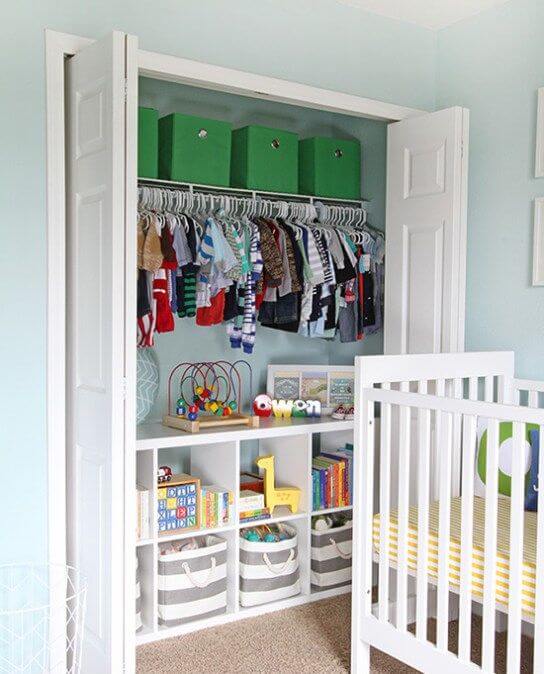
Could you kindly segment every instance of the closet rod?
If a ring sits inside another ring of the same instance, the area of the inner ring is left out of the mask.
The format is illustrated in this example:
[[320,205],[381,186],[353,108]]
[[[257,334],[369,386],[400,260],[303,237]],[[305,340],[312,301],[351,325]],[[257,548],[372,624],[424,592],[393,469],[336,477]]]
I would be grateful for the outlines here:
[[349,205],[364,208],[364,204],[370,203],[370,199],[352,200],[287,193],[272,192],[220,186],[206,185],[147,178],[139,178],[138,183],[140,186],[159,187],[174,189],[181,189],[191,192],[198,192],[202,193],[213,192],[218,194],[248,196],[255,200],[259,197],[264,197],[271,199],[307,202],[313,205],[316,201],[333,205]]

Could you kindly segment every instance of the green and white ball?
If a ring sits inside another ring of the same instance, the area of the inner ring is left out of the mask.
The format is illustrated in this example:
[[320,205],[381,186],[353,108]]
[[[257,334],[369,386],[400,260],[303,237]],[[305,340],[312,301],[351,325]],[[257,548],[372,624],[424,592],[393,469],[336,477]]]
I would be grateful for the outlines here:
[[[512,422],[501,422],[499,425],[499,445],[498,462],[499,466],[498,477],[498,485],[499,493],[505,496],[511,496],[511,484],[513,449],[513,426]],[[486,474],[487,452],[487,444],[488,432],[486,423],[485,427],[479,435],[476,471],[479,478],[485,490]],[[530,468],[531,456],[530,431],[534,429],[538,429],[538,426],[533,424],[526,424],[526,436],[524,445],[525,457],[525,473],[527,477]]]

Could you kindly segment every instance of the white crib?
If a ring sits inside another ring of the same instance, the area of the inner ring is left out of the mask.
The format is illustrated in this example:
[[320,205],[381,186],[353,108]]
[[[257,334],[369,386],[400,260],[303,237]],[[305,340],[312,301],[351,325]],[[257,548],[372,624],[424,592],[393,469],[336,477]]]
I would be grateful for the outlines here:
[[[356,359],[356,428],[352,618],[352,672],[368,673],[370,645],[423,672],[496,672],[495,652],[496,632],[506,632],[506,674],[520,673],[522,634],[536,635],[526,657],[532,657],[534,674],[544,673],[544,577],[537,572],[544,570],[544,518],[541,513],[524,512],[527,424],[537,424],[541,448],[539,468],[543,465],[544,443],[544,383],[514,379],[514,353],[506,352],[362,357]],[[512,422],[511,497],[498,496],[500,422]],[[485,497],[475,495],[477,438],[483,422],[486,426]],[[458,638],[449,635],[451,620],[458,620]],[[428,635],[428,619],[435,618],[436,634]],[[475,629],[481,646],[474,657]]]

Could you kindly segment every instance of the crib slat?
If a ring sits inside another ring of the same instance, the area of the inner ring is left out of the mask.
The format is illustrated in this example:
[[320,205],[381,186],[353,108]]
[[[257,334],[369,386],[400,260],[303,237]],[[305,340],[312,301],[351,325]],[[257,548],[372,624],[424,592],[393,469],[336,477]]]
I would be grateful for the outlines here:
[[[456,414],[453,418],[453,441],[452,464],[452,497],[456,497],[460,496],[461,478],[462,452],[461,443],[461,425],[462,418],[460,414]],[[452,397],[460,400],[463,396],[463,384],[462,379],[456,377],[453,381]]]
[[485,671],[494,671],[495,643],[496,563],[497,539],[498,460],[499,428],[499,422],[495,419],[489,419],[487,428],[486,453],[486,486],[484,548],[484,560],[483,626],[482,641],[482,666]]
[[462,452],[463,456],[462,473],[462,496],[461,545],[460,592],[459,619],[459,657],[462,661],[470,662],[471,646],[471,618],[472,570],[473,524],[474,467],[476,443],[476,416],[470,415],[463,415],[463,435]]
[[507,649],[507,674],[518,674],[520,667],[521,630],[521,616],[522,608],[521,581],[523,558],[524,491],[525,453],[525,443],[526,425],[521,422],[513,422],[512,476],[510,536],[510,565],[509,588],[508,626]]
[[[439,474],[440,466],[439,458],[441,451],[440,443],[441,435],[441,418],[439,414],[435,414],[433,450],[431,467],[432,473],[432,478],[431,482],[432,486],[432,499],[436,501],[439,497],[439,484],[440,476]],[[445,380],[436,380],[436,395],[441,397],[445,396]]]
[[[534,631],[535,635],[542,635],[544,627],[544,574],[537,572],[536,577],[535,602],[535,612]],[[539,499],[539,507],[537,513],[537,534],[536,557],[536,569],[542,569],[544,562],[544,507]],[[534,640],[534,653],[533,672],[540,672],[544,671],[544,638],[538,638]],[[544,426],[540,426],[539,435],[539,475],[544,475]]]
[[489,375],[485,377],[484,394],[484,398],[486,402],[494,402],[494,375]]
[[[409,485],[410,465],[410,433],[411,409],[406,406],[399,406],[399,453],[398,476],[398,544],[397,577],[396,628],[403,631],[407,630],[407,602],[408,586],[407,582],[408,526]],[[409,392],[409,382],[401,382],[399,389],[403,392]]]
[[[428,549],[429,529],[428,531],[430,460],[430,426],[431,414],[430,410],[418,409],[418,477],[417,481],[418,499],[418,540],[417,563],[416,637],[423,641],[427,641],[428,568]],[[428,389],[426,381],[419,381],[418,386],[418,393],[426,394]]]
[[[387,622],[389,618],[389,578],[390,534],[390,491],[391,469],[391,404],[383,403],[381,407],[380,436],[380,511],[379,574],[378,617],[380,621]],[[390,389],[390,383],[382,383],[382,388]]]
[[469,399],[472,400],[478,400],[478,377],[469,377]]
[[439,445],[440,449],[440,482],[439,513],[438,570],[437,613],[437,649],[448,650],[448,619],[449,597],[449,564],[450,542],[450,517],[451,483],[452,428],[452,414],[439,411],[441,433]]
[[528,406],[531,408],[538,408],[539,397],[538,392],[539,391],[532,390],[528,391]]

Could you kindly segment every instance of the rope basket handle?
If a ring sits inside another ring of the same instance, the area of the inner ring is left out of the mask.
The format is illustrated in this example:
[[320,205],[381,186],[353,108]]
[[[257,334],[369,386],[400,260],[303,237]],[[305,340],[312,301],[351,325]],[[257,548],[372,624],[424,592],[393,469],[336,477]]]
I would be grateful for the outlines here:
[[293,561],[295,554],[295,550],[291,548],[288,559],[281,565],[277,565],[271,563],[267,553],[263,553],[263,559],[269,570],[272,574],[277,575],[282,575],[285,571],[289,564]]
[[340,548],[339,544],[331,537],[329,540],[338,554],[342,559],[348,560],[352,558],[352,552],[343,552]]
[[193,576],[190,568],[188,562],[183,562],[182,567],[185,573],[194,587],[202,589],[207,587],[210,583],[216,568],[216,558],[212,556],[211,562],[211,566],[208,572],[206,579],[203,581],[197,581]]

